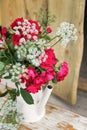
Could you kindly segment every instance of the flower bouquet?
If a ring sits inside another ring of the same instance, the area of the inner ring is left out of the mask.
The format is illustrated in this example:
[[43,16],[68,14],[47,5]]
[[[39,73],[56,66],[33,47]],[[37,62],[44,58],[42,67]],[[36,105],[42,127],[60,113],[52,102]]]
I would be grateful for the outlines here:
[[[17,100],[19,102],[23,100],[24,104],[25,103],[29,106],[31,106],[36,103],[38,103],[41,97],[42,96],[42,98],[39,104],[41,103],[45,104],[51,91],[52,87],[49,83],[50,81],[54,83],[59,83],[57,82],[63,81],[68,74],[68,63],[65,61],[61,62],[63,63],[57,64],[59,63],[58,59],[57,59],[54,51],[52,48],[56,43],[60,42],[63,47],[66,47],[70,40],[76,41],[77,38],[76,33],[77,31],[74,25],[66,22],[61,23],[59,27],[58,27],[54,37],[51,36],[51,34],[52,30],[50,26],[44,26],[43,21],[39,22],[34,20],[29,20],[22,18],[17,18],[12,22],[8,28],[6,27],[0,27],[0,79],[2,83],[4,78],[5,79],[11,80],[15,84],[15,88],[9,88],[7,84],[6,85],[5,91],[0,95],[0,97],[6,96],[8,93],[13,101]],[[45,92],[44,96],[43,96],[41,95],[42,91],[45,86],[48,86]],[[18,109],[22,109],[21,107],[26,106],[21,102],[21,104]],[[45,106],[41,104],[40,107]],[[35,108],[31,108],[33,112],[33,109],[37,109]],[[22,97],[19,100],[18,97]],[[55,42],[52,41],[55,40]]]

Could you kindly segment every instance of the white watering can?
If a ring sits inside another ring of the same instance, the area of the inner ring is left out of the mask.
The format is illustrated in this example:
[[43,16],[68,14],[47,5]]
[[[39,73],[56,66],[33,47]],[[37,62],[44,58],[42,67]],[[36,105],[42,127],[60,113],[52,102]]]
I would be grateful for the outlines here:
[[44,89],[46,90],[41,90],[37,93],[35,94],[31,94],[34,100],[34,104],[30,105],[25,102],[21,96],[20,95],[17,99],[17,110],[22,113],[23,113],[23,117],[24,117],[23,123],[34,122],[36,122],[43,118],[45,114],[45,107],[49,97],[52,91],[53,87],[50,85],[49,85]]

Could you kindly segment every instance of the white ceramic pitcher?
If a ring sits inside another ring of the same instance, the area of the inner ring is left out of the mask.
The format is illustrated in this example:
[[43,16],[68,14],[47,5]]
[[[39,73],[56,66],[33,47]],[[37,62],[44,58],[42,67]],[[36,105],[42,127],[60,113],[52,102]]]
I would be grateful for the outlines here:
[[49,97],[52,91],[53,87],[50,85],[48,85],[43,92],[42,88],[38,93],[34,94],[31,94],[34,100],[34,104],[30,105],[26,103],[23,99],[21,95],[17,97],[17,110],[22,113],[23,113],[24,120],[23,121],[24,123],[31,122],[36,122],[43,118],[45,114],[45,107]]

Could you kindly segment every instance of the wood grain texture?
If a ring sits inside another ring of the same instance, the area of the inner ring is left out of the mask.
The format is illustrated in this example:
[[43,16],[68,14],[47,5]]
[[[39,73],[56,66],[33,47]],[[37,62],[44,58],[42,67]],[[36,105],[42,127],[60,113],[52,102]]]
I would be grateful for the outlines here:
[[[48,7],[51,12],[51,13],[56,14],[57,18],[55,23],[53,25],[54,30],[56,30],[57,25],[63,21],[68,21],[66,22],[74,23],[78,31],[78,39],[76,43],[71,42],[66,48],[63,48],[60,44],[55,45],[54,49],[55,49],[56,54],[59,59],[60,60],[64,60],[68,62],[69,66],[69,74],[65,81],[59,83],[55,86],[54,91],[55,94],[61,97],[65,100],[72,104],[75,104],[77,99],[77,90],[78,86],[79,72],[82,59],[83,51],[83,32],[84,16],[85,0],[74,0],[76,1],[68,0],[55,0],[55,2],[49,0],[49,4],[48,2],[49,7]],[[52,7],[54,8],[51,8]]]
[[78,85],[80,90],[86,91],[87,93],[87,78],[80,77],[79,80],[79,85]]
[[0,19],[0,23],[1,21],[2,25],[8,26],[15,18],[19,17],[30,18],[35,19],[35,14],[34,16],[33,12],[38,12],[41,7],[45,8],[43,9],[49,9],[47,10],[51,13],[49,14],[54,14],[56,17],[56,21],[53,23],[52,24],[53,31],[56,31],[57,25],[58,27],[61,22],[66,21],[72,23],[74,23],[76,27],[78,30],[78,40],[74,45],[73,42],[70,44],[65,48],[64,48],[59,44],[58,46],[58,44],[54,46],[54,49],[56,53],[57,58],[62,61],[67,61],[69,64],[69,74],[67,78],[62,83],[58,83],[54,88],[54,93],[62,98],[68,102],[72,104],[75,104],[77,99],[77,92],[79,75],[80,67],[82,59],[83,51],[83,30],[84,16],[85,0],[46,0],[0,0],[1,10]]
[[79,115],[75,113],[68,111],[62,108],[60,108],[51,104],[48,104],[46,108],[47,109],[45,117],[40,121],[36,123],[28,123],[21,126],[20,126],[19,130],[87,130],[87,118]]

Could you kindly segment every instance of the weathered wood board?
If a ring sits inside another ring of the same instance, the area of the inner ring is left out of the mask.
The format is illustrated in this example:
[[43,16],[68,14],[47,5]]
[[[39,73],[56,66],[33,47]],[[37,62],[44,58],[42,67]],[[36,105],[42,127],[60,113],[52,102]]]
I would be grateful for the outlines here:
[[79,115],[70,111],[68,111],[64,109],[58,107],[51,104],[48,104],[46,108],[47,109],[45,117],[40,121],[36,123],[28,123],[24,125],[21,125],[19,129],[20,130],[87,130],[87,118]]

